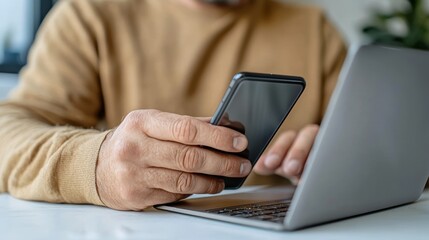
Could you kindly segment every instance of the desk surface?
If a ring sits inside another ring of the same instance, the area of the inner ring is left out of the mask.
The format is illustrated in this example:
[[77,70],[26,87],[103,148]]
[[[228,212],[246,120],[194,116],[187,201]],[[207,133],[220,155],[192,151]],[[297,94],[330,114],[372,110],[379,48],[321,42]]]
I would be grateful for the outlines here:
[[101,207],[81,205],[52,204],[17,200],[6,194],[0,194],[0,239],[235,239],[351,239],[429,239],[429,192],[425,192],[416,203],[384,211],[323,225],[294,232],[278,232],[248,227],[199,218],[171,213],[150,209],[144,212],[120,212]]

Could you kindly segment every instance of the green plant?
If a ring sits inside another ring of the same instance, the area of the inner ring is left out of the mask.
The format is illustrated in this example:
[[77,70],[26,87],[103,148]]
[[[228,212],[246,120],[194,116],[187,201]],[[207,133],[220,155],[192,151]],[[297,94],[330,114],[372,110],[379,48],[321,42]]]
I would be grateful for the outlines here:
[[[362,29],[363,33],[369,37],[373,43],[378,44],[394,45],[399,46],[429,50],[429,14],[425,7],[425,0],[404,0],[405,6],[390,13],[376,11],[372,18],[372,23]],[[392,23],[397,22],[402,26],[403,30],[399,32],[392,28]]]

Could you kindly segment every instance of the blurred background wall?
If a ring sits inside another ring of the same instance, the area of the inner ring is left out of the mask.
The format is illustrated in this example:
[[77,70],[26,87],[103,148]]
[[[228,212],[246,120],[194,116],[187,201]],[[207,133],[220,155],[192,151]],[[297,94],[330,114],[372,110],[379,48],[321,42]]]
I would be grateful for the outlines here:
[[21,49],[25,47],[30,43],[32,32],[30,21],[30,15],[29,0],[16,0],[10,1],[2,0],[0,3],[0,14],[1,18],[0,23],[0,62],[2,62],[4,58],[5,50],[8,49]]

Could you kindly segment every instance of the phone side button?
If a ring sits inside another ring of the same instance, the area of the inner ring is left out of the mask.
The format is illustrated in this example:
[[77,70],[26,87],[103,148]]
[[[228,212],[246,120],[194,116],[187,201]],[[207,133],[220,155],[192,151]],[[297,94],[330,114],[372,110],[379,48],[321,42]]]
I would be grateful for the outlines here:
[[231,91],[231,88],[228,88],[222,100],[222,102],[226,101],[226,100],[228,97]]

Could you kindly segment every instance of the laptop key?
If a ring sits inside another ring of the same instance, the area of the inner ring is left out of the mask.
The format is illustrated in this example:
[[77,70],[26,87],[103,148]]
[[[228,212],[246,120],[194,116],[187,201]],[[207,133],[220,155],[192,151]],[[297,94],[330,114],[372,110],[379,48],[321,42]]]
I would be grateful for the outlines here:
[[260,202],[262,203],[244,205],[228,207],[227,208],[215,209],[208,210],[205,212],[211,213],[231,216],[232,217],[237,217],[250,219],[254,220],[267,221],[279,223],[283,222],[290,204],[290,200],[278,200],[280,201]]

